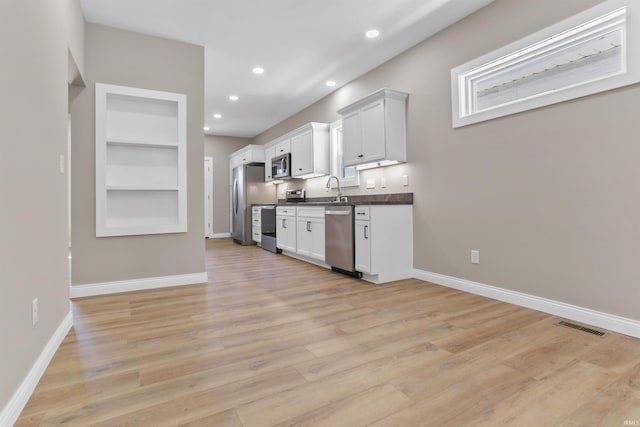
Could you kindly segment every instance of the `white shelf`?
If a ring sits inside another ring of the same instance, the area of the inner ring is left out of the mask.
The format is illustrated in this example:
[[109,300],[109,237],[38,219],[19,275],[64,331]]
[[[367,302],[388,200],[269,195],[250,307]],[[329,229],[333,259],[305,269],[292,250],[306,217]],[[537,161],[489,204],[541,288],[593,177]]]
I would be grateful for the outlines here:
[[105,191],[179,191],[179,187],[145,187],[123,186],[107,186]]
[[187,232],[186,189],[186,95],[103,84],[96,84],[96,237]]
[[177,142],[165,142],[167,143],[145,141],[143,140],[115,138],[107,138],[106,142],[108,146],[109,145],[131,146],[152,147],[178,147]]

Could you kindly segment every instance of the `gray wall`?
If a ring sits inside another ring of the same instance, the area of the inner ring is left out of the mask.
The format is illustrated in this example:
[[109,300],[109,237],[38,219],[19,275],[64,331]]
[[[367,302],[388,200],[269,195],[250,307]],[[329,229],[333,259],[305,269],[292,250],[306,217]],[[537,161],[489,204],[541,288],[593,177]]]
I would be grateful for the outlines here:
[[229,155],[251,143],[251,139],[235,137],[205,135],[204,150],[205,156],[213,157],[213,233],[230,233],[230,208]]
[[[69,282],[67,252],[68,237],[67,216],[67,176],[59,173],[59,155],[67,155],[68,91],[67,84],[69,51],[80,70],[84,69],[81,38],[84,20],[77,0],[39,1],[8,0],[3,3],[0,15],[0,53],[2,60],[0,71],[0,192],[0,340],[0,411],[4,407],[23,380],[69,310]],[[37,297],[39,301],[39,323],[33,328],[31,318],[31,300]]]
[[[203,146],[204,52],[202,47],[153,37],[93,24],[86,24],[86,89],[72,101],[73,130],[72,169],[72,235],[73,253],[72,276],[73,285],[182,274],[205,272],[204,259]],[[95,86],[96,82],[129,86],[187,94],[188,233],[136,236],[95,238]]]
[[[638,106],[640,99],[640,84],[453,130],[451,126],[450,69],[599,3],[595,0],[499,0],[411,49],[256,138],[253,143],[264,143],[310,120],[333,122],[336,109],[380,88],[387,87],[408,92],[408,164],[403,166],[409,175],[414,196],[414,266],[419,269],[454,276],[639,320],[637,299],[640,274],[635,259],[640,250],[640,192],[637,160],[640,156]],[[480,265],[470,264],[470,249],[481,250]],[[404,173],[389,169],[386,173],[394,176]],[[320,186],[312,180],[309,185],[319,191]]]

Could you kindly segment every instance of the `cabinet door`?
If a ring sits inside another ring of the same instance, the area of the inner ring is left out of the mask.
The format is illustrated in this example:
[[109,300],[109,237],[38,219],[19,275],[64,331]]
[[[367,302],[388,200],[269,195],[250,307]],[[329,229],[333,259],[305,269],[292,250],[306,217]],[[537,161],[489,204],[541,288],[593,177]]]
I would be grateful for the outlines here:
[[276,150],[275,146],[272,146],[265,148],[265,182],[269,182],[274,180],[273,179],[271,175],[271,161],[273,157],[275,157]]
[[286,139],[279,142],[275,144],[276,155],[279,155],[292,152],[291,151],[291,141],[290,139]]
[[384,105],[384,100],[380,100],[362,108],[361,112],[362,130],[362,156],[361,160],[366,162],[385,159],[385,128]]
[[356,220],[355,223],[355,266],[356,270],[364,273],[373,274],[373,271],[371,267],[371,236],[370,221]]
[[324,219],[313,218],[310,225],[312,237],[311,257],[319,260],[324,262],[325,258],[325,234]]
[[362,135],[360,113],[358,110],[342,116],[343,155],[343,165],[346,166],[357,164],[361,161],[362,149]]
[[325,259],[325,238],[324,219],[320,218],[306,217],[299,217],[297,220],[297,253],[302,255],[322,261]]
[[311,227],[311,218],[303,218],[297,218],[297,253],[301,255],[307,256],[311,256],[313,245],[313,239]]
[[295,252],[296,250],[296,221],[294,217],[283,217],[279,216],[275,219],[277,219],[276,225],[277,247],[284,250]]
[[310,130],[302,133],[291,138],[291,150],[292,176],[294,177],[308,174],[313,172],[313,138],[312,131]]

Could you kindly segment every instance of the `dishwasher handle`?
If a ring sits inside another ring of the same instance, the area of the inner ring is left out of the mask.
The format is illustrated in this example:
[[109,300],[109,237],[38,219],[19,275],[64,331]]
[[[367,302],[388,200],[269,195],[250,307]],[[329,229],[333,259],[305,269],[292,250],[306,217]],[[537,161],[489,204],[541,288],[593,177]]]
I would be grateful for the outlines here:
[[352,214],[351,211],[345,210],[326,210],[325,213],[327,215],[338,215],[347,216]]

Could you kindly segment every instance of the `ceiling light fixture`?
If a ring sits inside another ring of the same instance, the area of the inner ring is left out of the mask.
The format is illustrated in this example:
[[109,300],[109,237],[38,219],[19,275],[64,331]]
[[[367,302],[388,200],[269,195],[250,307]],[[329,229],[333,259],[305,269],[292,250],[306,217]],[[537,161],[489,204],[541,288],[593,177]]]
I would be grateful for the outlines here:
[[240,98],[236,95],[230,95],[229,98],[229,100],[234,101],[238,101],[239,99]]
[[222,115],[218,113],[214,114],[213,113],[213,117],[216,119],[218,119],[222,118]]
[[258,66],[254,67],[253,70],[252,70],[254,74],[259,75],[263,74],[265,70],[261,67]]
[[375,38],[379,36],[380,32],[379,31],[375,29],[370,29],[372,30],[368,30],[365,34],[366,37],[372,39],[370,38]]
[[324,84],[329,87],[334,87],[336,84],[336,82],[331,80],[328,81]]
[[203,128],[204,131],[208,131],[211,129],[209,127],[205,126]]

